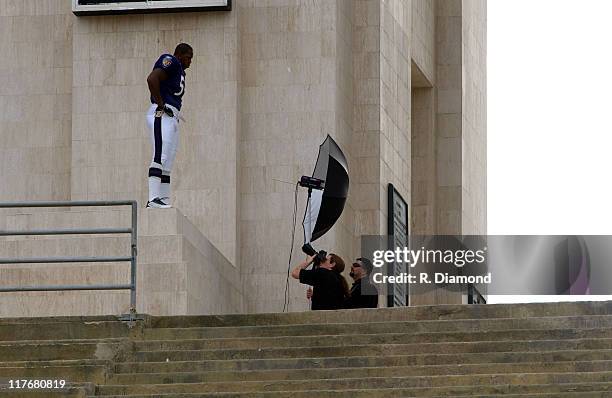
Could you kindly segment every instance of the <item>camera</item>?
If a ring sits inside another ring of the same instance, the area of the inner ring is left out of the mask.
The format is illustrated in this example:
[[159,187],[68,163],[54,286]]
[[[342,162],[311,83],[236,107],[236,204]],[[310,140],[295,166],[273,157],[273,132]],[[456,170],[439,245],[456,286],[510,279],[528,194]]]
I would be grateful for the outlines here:
[[313,260],[313,267],[317,267],[323,262],[326,260],[327,252],[323,250],[320,250],[316,255]]
[[315,268],[319,266],[320,264],[326,260],[327,252],[321,249],[318,253],[310,244],[306,243],[308,244],[303,245],[302,250],[305,253],[310,256],[315,256],[313,260],[313,267]]

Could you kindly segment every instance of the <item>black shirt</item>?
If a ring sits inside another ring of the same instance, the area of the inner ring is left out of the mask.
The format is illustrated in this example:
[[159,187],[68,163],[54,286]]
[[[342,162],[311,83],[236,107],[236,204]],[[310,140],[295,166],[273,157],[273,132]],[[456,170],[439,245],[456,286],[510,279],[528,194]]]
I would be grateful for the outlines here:
[[372,284],[367,276],[354,282],[350,291],[350,296],[344,303],[344,308],[377,308],[378,304],[377,288]]
[[299,279],[301,283],[313,286],[312,303],[311,310],[330,310],[343,308],[344,296],[344,288],[341,280],[341,276],[337,272],[322,268],[317,268],[313,270],[300,269]]

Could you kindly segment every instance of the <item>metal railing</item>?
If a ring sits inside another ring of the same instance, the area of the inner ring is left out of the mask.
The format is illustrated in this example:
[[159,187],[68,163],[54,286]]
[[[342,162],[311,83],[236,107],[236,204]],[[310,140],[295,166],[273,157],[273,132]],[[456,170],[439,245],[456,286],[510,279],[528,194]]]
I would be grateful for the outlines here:
[[68,285],[46,286],[18,286],[0,287],[0,292],[51,291],[103,290],[130,290],[130,312],[121,319],[129,320],[131,325],[136,318],[136,282],[137,260],[137,201],[131,201],[63,201],[41,202],[14,202],[0,203],[0,209],[7,208],[30,208],[53,207],[94,207],[117,206],[131,206],[131,228],[68,229],[33,230],[19,231],[10,231],[0,230],[0,236],[47,235],[85,235],[108,234],[131,234],[131,256],[95,257],[49,257],[27,258],[0,258],[0,264],[21,264],[97,262],[124,262],[131,261],[130,284],[98,285]]

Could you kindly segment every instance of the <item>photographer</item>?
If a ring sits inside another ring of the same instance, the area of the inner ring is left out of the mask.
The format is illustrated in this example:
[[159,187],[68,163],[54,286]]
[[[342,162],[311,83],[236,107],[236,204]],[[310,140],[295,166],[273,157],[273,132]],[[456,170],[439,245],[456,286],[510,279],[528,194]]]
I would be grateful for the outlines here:
[[357,258],[351,267],[350,275],[354,282],[350,291],[350,296],[345,300],[344,307],[349,309],[362,308],[377,308],[378,304],[378,293],[376,288],[371,282],[369,276],[372,273],[373,265],[368,258]]
[[319,258],[320,264],[311,270],[306,269],[309,265],[315,261],[316,255],[307,257],[307,259],[292,270],[291,275],[293,278],[298,279],[301,283],[313,286],[312,301],[311,310],[330,310],[343,308],[344,301],[348,295],[348,284],[341,274],[345,267],[344,261],[337,255],[332,253],[325,256],[325,258]]

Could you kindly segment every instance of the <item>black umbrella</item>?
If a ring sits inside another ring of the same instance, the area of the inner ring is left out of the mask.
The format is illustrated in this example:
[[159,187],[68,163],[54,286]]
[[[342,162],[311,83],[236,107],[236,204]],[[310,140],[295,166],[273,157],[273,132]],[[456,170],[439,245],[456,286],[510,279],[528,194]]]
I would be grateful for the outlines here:
[[348,194],[349,182],[347,162],[343,153],[335,141],[328,135],[319,148],[319,152],[312,177],[302,177],[300,184],[309,189],[308,201],[303,221],[304,231],[304,242],[303,251],[310,255],[317,254],[310,244],[330,230],[342,213]]

